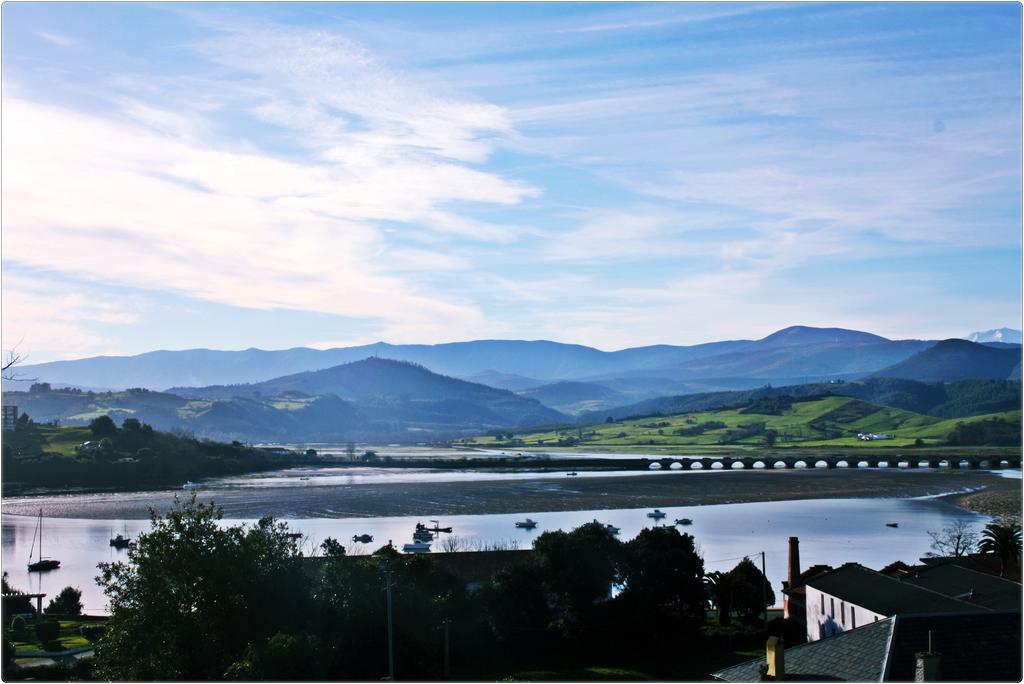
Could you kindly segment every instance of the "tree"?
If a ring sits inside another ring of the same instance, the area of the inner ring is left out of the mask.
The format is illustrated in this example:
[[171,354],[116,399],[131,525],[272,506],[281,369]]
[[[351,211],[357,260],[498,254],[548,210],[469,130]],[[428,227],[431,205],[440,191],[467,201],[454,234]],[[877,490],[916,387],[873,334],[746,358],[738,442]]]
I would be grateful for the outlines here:
[[592,522],[583,525],[568,533],[559,530],[542,533],[534,542],[534,551],[550,590],[561,605],[576,614],[583,612],[597,601],[609,597],[612,584],[621,578],[622,545],[603,524]]
[[75,587],[67,586],[54,598],[48,604],[44,612],[50,614],[78,616],[82,614],[81,590]]
[[732,606],[734,610],[747,619],[752,619],[763,613],[766,607],[774,604],[775,598],[769,581],[755,564],[748,558],[744,558],[729,572],[734,581]]
[[769,581],[749,558],[745,558],[732,569],[725,573],[717,571],[708,574],[707,579],[718,612],[719,624],[728,625],[734,612],[747,619],[752,619],[763,613],[764,609],[776,601]]
[[971,529],[970,524],[963,520],[956,520],[952,526],[945,528],[937,532],[929,530],[928,535],[932,538],[931,549],[926,555],[933,557],[940,557],[953,556],[958,557],[970,554],[974,551],[978,543],[979,535]]
[[109,415],[101,415],[91,421],[89,427],[92,435],[97,438],[112,437],[117,435],[118,430],[116,425]]
[[1001,566],[1000,576],[1004,576],[1009,568],[1015,566],[1021,554],[1022,538],[1021,526],[1012,522],[1005,523],[990,523],[984,528],[979,548],[982,552],[998,554]]
[[765,445],[769,447],[774,447],[777,441],[778,433],[774,430],[768,430],[764,433],[764,437],[763,437]]
[[676,616],[703,622],[707,591],[703,581],[704,573],[703,561],[696,550],[693,537],[688,534],[681,534],[674,528],[649,528],[643,530],[632,540],[626,544],[625,580],[626,586],[622,597],[636,600],[652,608],[664,611]]
[[128,562],[101,563],[98,580],[108,598],[110,610],[107,633],[97,649],[96,670],[100,678],[120,680],[208,680],[221,678],[232,664],[244,660],[248,645],[264,643],[276,633],[297,631],[313,611],[308,575],[303,570],[300,553],[288,535],[287,526],[265,518],[250,526],[220,527],[222,511],[214,506],[199,504],[194,494],[184,502],[176,500],[174,508],[162,518],[151,510],[151,530],[139,535],[128,551]]

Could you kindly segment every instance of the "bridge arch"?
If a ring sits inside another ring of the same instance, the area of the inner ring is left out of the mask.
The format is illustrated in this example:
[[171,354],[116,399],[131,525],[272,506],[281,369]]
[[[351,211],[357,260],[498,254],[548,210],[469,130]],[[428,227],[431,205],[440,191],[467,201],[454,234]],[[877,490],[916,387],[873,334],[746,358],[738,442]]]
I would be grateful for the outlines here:
[[683,467],[682,463],[675,461],[670,464],[669,468],[672,470],[681,470]]
[[731,463],[730,468],[735,470],[742,469],[746,469],[746,463],[741,460],[736,460]]
[[704,470],[704,465],[702,461],[697,460],[690,463],[690,470]]
[[836,464],[835,464],[837,468],[849,468],[850,466],[849,461],[845,459],[841,459],[836,461]]
[[857,462],[856,467],[859,468],[867,468],[872,467],[872,465],[869,461],[863,460],[861,460]]
[[724,469],[724,464],[720,461],[716,461],[711,465],[711,469],[718,470]]
[[830,468],[829,462],[823,459],[817,459],[813,464],[813,468]]

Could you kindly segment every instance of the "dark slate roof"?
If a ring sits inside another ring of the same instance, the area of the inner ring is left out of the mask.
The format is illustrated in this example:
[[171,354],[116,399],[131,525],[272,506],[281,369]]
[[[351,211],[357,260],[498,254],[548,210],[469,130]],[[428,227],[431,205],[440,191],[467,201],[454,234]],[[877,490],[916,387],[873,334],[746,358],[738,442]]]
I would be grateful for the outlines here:
[[[994,553],[985,553],[983,554],[971,554],[958,557],[954,556],[942,557],[924,557],[920,559],[925,565],[931,566],[950,563],[985,573],[999,576],[1003,569],[998,555]],[[1004,576],[1008,579],[1019,582],[1021,581],[1021,569],[1019,563],[1007,568]]]
[[[940,681],[1021,681],[1021,613],[1005,612],[905,615],[889,618],[834,636],[787,649],[784,655],[785,681],[913,681],[917,653],[927,651],[930,631],[933,651],[940,654]],[[758,682],[765,658],[758,658],[712,673],[716,679],[733,682]]]
[[994,610],[1021,610],[1022,586],[1015,582],[953,564],[945,564],[925,568],[903,578],[903,582],[924,588]]
[[886,666],[885,681],[913,681],[917,653],[927,651],[929,630],[932,635],[932,649],[940,654],[940,681],[1022,681],[1021,614],[1015,611],[976,614],[918,615],[897,616]]
[[830,595],[879,614],[888,616],[904,613],[945,613],[986,611],[984,607],[950,597],[922,587],[912,585],[898,579],[884,575],[855,563],[848,563],[831,572],[808,580],[807,585]]
[[[784,681],[881,681],[887,648],[893,624],[893,618],[888,618],[835,636],[786,649],[784,655]],[[760,670],[766,660],[762,657],[713,673],[716,679],[731,682],[760,682]]]

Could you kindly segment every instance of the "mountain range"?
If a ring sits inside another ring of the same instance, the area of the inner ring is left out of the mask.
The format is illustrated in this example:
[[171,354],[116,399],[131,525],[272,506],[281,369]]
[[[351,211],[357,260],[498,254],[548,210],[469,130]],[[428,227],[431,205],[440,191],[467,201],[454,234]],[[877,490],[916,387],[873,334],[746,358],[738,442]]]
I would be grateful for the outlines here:
[[597,382],[633,398],[676,392],[755,387],[767,381],[779,383],[862,377],[894,365],[933,345],[935,341],[910,340],[894,341],[869,333],[842,328],[788,327],[759,340],[733,340],[686,346],[657,345],[606,352],[590,347],[546,341],[486,340],[429,345],[391,345],[386,343],[322,350],[303,348],[270,351],[252,348],[235,352],[204,349],[149,352],[132,356],[104,356],[22,366],[20,375],[56,385],[105,389],[192,387],[256,383],[298,373],[319,370],[373,357],[418,363],[436,373],[518,391],[558,381]]
[[[996,381],[1020,380],[1021,347],[1007,342],[892,340],[857,330],[795,326],[757,340],[722,341],[686,347],[661,345],[606,352],[589,347],[548,342],[490,340],[433,345],[374,345],[326,350],[160,351],[128,357],[101,357],[21,367],[18,372],[34,378],[36,387],[5,381],[5,403],[14,403],[38,420],[82,422],[103,411],[122,418],[132,414],[162,429],[189,429],[203,436],[251,440],[432,440],[486,430],[545,425],[613,416],[663,412],[667,407],[716,406],[772,387],[795,386],[797,394],[862,392],[860,398],[878,403],[910,401],[904,408],[921,412],[921,389],[881,397],[863,387],[892,389],[890,378],[936,384],[969,379]],[[966,411],[985,399],[974,395],[965,400],[933,397],[932,406],[952,401]],[[110,387],[115,391],[101,393],[50,390],[49,386]],[[10,392],[18,386],[30,391]]]

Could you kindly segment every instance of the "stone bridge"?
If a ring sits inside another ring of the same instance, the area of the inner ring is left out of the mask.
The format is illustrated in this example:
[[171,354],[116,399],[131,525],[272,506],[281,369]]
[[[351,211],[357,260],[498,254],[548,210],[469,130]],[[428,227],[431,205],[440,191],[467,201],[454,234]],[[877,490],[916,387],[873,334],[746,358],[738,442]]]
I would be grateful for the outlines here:
[[1021,456],[917,456],[905,454],[895,454],[890,456],[866,456],[848,455],[720,457],[684,457],[652,459],[640,459],[649,469],[658,466],[663,469],[683,470],[714,469],[785,469],[808,468],[929,468],[975,469],[1021,468]]

